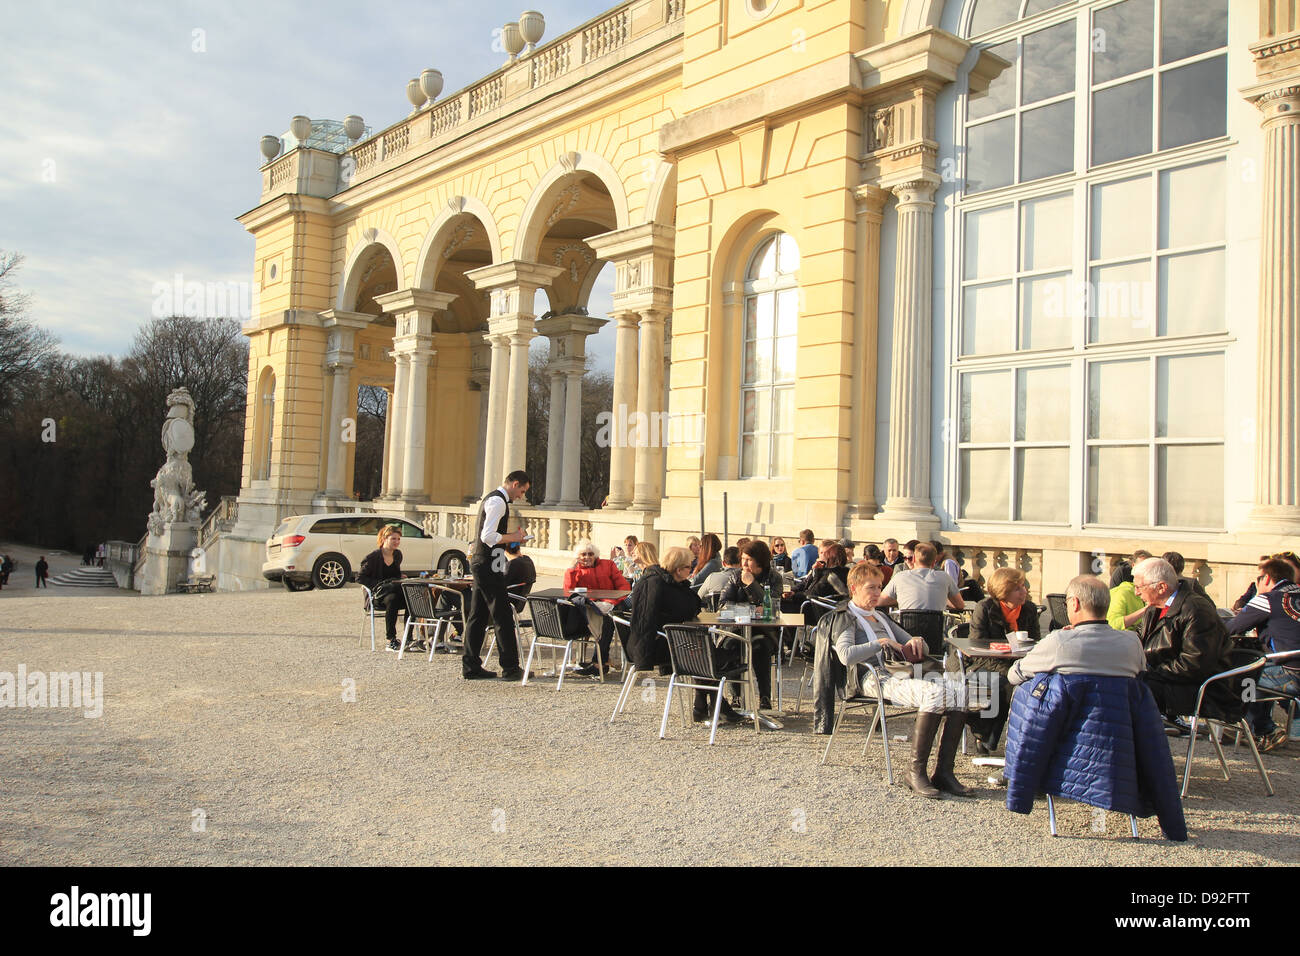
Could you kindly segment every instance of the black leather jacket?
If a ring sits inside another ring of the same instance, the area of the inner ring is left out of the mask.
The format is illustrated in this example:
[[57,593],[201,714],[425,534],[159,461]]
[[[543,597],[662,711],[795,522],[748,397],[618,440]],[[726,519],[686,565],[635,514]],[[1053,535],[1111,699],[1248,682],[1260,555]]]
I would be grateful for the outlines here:
[[638,667],[667,662],[666,642],[657,639],[657,633],[665,624],[688,622],[697,616],[702,606],[699,598],[686,581],[676,582],[668,572],[658,565],[652,565],[644,571],[634,586],[630,598],[630,625],[627,649],[629,655]]
[[1147,678],[1187,684],[1200,684],[1216,673],[1228,669],[1231,641],[1224,624],[1213,604],[1181,583],[1164,619],[1160,617],[1161,607],[1149,607],[1141,621],[1141,634],[1148,667]]

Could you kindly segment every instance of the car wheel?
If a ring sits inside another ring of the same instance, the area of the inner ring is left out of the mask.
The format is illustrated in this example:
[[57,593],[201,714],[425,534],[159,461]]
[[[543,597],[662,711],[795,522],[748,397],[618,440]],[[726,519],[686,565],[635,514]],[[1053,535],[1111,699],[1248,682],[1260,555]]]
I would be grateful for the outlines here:
[[439,569],[446,572],[455,577],[462,577],[468,574],[468,565],[464,555],[456,551],[450,551],[443,554],[439,561]]
[[319,557],[313,567],[311,581],[313,585],[322,589],[334,589],[341,588],[346,582],[350,576],[351,570],[346,558],[342,555],[331,553]]

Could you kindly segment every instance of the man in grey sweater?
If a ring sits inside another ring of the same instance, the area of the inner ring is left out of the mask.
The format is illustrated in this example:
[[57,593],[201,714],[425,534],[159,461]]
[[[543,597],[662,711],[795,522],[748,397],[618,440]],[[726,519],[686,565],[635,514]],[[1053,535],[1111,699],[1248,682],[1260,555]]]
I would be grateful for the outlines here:
[[1069,626],[1052,632],[1037,643],[1029,653],[1011,667],[1008,678],[1013,687],[1022,683],[1039,673],[1088,674],[1102,676],[1136,677],[1145,667],[1145,656],[1140,638],[1135,632],[1111,628],[1106,620],[1110,602],[1110,591],[1102,580],[1090,575],[1080,575],[1070,582],[1065,592]]

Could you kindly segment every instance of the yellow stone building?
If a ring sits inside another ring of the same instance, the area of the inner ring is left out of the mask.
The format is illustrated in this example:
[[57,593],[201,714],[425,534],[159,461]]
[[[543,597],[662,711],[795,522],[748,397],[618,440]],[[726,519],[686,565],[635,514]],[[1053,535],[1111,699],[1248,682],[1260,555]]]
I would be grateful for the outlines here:
[[[1295,545],[1300,532],[1296,252],[1300,244],[1300,36],[1296,0],[630,0],[360,141],[334,149],[298,144],[263,167],[261,202],[239,220],[256,238],[246,449],[237,525],[215,540],[224,587],[259,587],[264,539],[283,515],[344,507],[398,509],[433,532],[469,539],[476,498],[524,461],[528,346],[538,334],[550,339],[551,408],[546,504],[524,510],[540,565],[559,566],[582,537],[608,547],[630,532],[668,545],[698,531],[701,488],[711,530],[720,530],[724,492],[731,534],[816,534],[865,541],[943,537],[976,576],[1010,562],[1027,570],[1037,596],[1133,547],[1179,550],[1221,603],[1244,590],[1259,554]],[[608,506],[591,512],[578,505],[578,425],[586,339],[609,320],[616,326],[613,420],[657,426],[614,430]],[[351,502],[353,447],[345,438],[360,384],[390,391],[382,497]],[[582,314],[602,265],[615,263],[614,306],[607,317]],[[536,290],[545,288],[551,315],[532,314]]]

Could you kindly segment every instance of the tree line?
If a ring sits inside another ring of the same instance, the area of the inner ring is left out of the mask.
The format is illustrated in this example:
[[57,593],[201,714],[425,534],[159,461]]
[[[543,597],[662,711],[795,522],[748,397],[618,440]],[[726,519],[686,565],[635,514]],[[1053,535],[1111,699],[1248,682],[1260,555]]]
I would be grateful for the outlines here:
[[154,495],[149,483],[165,458],[160,437],[169,392],[180,385],[188,388],[195,402],[195,449],[189,454],[196,486],[206,492],[210,508],[224,495],[237,494],[240,482],[248,367],[248,346],[235,319],[158,318],[140,327],[125,357],[78,357],[62,352],[56,338],[27,317],[28,297],[15,289],[15,274],[23,259],[15,253],[0,253],[0,538],[81,553],[87,546],[114,539],[134,541],[143,536]]

